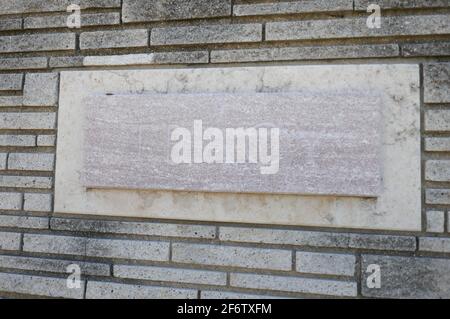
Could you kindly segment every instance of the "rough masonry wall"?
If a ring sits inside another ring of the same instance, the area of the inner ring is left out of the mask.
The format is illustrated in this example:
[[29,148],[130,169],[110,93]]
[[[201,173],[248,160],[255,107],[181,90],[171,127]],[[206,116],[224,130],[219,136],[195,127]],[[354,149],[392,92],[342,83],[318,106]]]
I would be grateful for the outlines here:
[[[381,30],[366,28],[368,0],[322,0],[287,2],[228,0],[134,0],[50,1],[0,0],[0,297],[34,296],[79,298],[122,297],[159,298],[213,298],[265,296],[292,297],[450,297],[450,79],[450,0],[370,1],[381,4],[383,19]],[[334,64],[409,63],[420,64],[422,88],[423,230],[417,233],[398,233],[300,227],[282,227],[172,221],[66,216],[52,211],[57,124],[59,71],[93,69],[230,66],[255,65]],[[68,29],[66,7],[72,3],[80,3],[82,10],[82,29]],[[79,264],[82,272],[82,289],[68,289],[66,267],[71,264]],[[371,264],[380,264],[382,283],[381,289],[369,289],[366,284],[367,268]]]

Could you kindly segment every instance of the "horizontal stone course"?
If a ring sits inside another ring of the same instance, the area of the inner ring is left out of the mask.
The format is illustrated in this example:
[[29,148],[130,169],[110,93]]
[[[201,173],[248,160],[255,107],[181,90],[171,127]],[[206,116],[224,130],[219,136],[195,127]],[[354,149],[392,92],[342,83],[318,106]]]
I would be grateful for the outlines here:
[[401,9],[418,8],[441,8],[450,7],[450,3],[446,0],[416,0],[412,1],[394,0],[355,0],[355,10],[360,11],[366,11],[369,4],[378,4],[383,9],[398,9],[403,8]]
[[22,19],[18,18],[9,18],[7,19],[0,19],[0,31],[18,30],[22,29]]
[[200,298],[203,299],[214,299],[218,300],[231,299],[255,299],[253,300],[260,299],[286,299],[288,298],[284,298],[270,295],[258,295],[254,294],[237,292],[221,291],[211,291],[207,290],[205,291],[201,291],[201,295]]
[[33,57],[29,58],[0,58],[0,69],[3,70],[11,70],[32,69],[43,69],[47,68],[47,58],[45,57]]
[[123,0],[122,19],[124,23],[137,22],[186,19],[207,18],[229,16],[231,15],[231,0],[178,0],[174,1],[146,0]]
[[9,251],[10,250],[20,250],[21,240],[21,235],[20,233],[6,232],[0,232],[0,250],[5,250]]
[[22,90],[23,76],[23,74],[0,74],[0,91],[13,91]]
[[435,63],[431,64],[424,64],[424,103],[450,103],[450,63]]
[[371,37],[399,36],[414,35],[431,35],[446,34],[450,33],[450,28],[447,15],[422,15],[418,16],[385,16],[382,21],[383,25],[381,28],[375,28],[371,29],[366,26],[367,18],[347,18],[323,20],[314,20],[279,22],[270,22],[266,24],[266,41],[273,41],[300,40],[325,39],[335,39]]
[[319,253],[296,251],[296,268],[297,272],[316,274],[336,275],[349,276],[354,276],[355,274],[356,257],[353,255],[341,254]]
[[348,297],[355,297],[357,294],[357,287],[356,282],[316,279],[296,277],[249,274],[235,273],[230,273],[230,285],[234,287],[251,288],[256,289],[281,291],[323,295],[330,295]]
[[47,189],[52,189],[53,179],[52,177],[25,176],[19,176],[9,175],[1,176],[0,174],[0,187],[11,188],[24,188]]
[[59,73],[28,73],[25,78],[24,93],[24,97],[23,104],[26,106],[56,106],[58,99],[58,85]]
[[69,289],[67,286],[67,278],[59,278],[35,276],[6,273],[0,273],[0,292],[8,292],[40,296],[69,298],[74,299],[82,299],[84,290],[84,281],[81,282],[81,287],[78,289]]
[[337,59],[357,58],[380,57],[390,57],[399,56],[399,49],[398,45],[392,44],[387,45],[356,45],[334,46],[324,46],[320,47],[314,46],[295,47],[275,48],[252,49],[230,50],[213,50],[211,53],[211,63],[246,62],[279,61],[302,60]]
[[450,190],[448,189],[427,189],[426,192],[426,204],[431,204],[450,205]]
[[435,210],[431,210],[426,212],[426,230],[427,232],[436,233],[442,233],[444,232],[445,220],[445,212],[443,211]]
[[22,194],[18,193],[6,193],[2,192],[1,194],[0,192],[0,210],[20,210],[22,206]]
[[190,263],[208,265],[238,267],[264,269],[284,270],[287,271],[292,269],[292,252],[288,250],[280,250],[229,246],[209,245],[205,245],[185,243],[172,243],[172,261],[179,263]]
[[12,107],[21,106],[22,104],[23,99],[22,96],[0,96],[0,107]]
[[183,27],[161,28],[152,28],[150,45],[181,45],[202,44],[225,43],[258,42],[262,40],[262,24],[230,24],[228,25],[215,25],[195,26]]
[[50,147],[55,146],[56,142],[56,136],[54,135],[40,135],[38,136],[37,137],[37,146],[48,147]]
[[165,287],[120,284],[111,282],[106,282],[88,281],[86,292],[86,299],[197,299],[197,290]]
[[52,194],[29,193],[24,195],[24,210],[36,212],[51,212],[52,210]]
[[75,50],[75,33],[50,33],[48,34],[35,34],[27,35],[5,36],[0,36],[0,53],[28,52],[47,51],[60,51]]
[[305,231],[301,231],[274,229],[234,227],[222,227],[218,230],[220,234],[219,239],[225,241],[242,242],[259,243],[316,247],[344,248],[384,250],[409,251],[414,251],[416,247],[415,237],[411,236],[400,236],[380,235],[340,233]]
[[81,271],[81,275],[104,276],[110,276],[110,265],[106,264],[80,261],[60,260],[55,259],[14,256],[0,255],[0,268],[18,269],[23,270],[39,271],[59,273],[68,273],[67,268],[70,265],[76,265],[80,267]]
[[226,273],[211,271],[199,270],[183,269],[179,268],[157,267],[129,266],[125,265],[114,265],[114,276],[120,278],[139,279],[143,280],[160,281],[175,282],[212,285],[226,285],[227,281],[227,277]]
[[425,179],[429,181],[433,181],[444,182],[450,181],[450,161],[448,160],[428,160],[425,164]]
[[22,112],[18,113],[14,112],[9,112],[7,113],[0,113],[0,126],[4,129],[27,130],[47,130],[55,128],[56,120],[56,114],[52,112]]
[[96,257],[129,259],[142,260],[168,261],[169,257],[169,242],[143,241],[107,239],[61,236],[24,234],[24,245],[23,250],[30,252],[38,252],[51,254],[76,255]]
[[[31,29],[54,28],[67,28],[68,26],[69,13],[65,14],[48,16],[40,16],[26,17],[24,20],[24,29]],[[106,13],[81,14],[80,22],[82,27],[93,26],[100,26],[115,25],[120,24],[120,14],[116,12],[110,12]]]
[[55,230],[61,230],[81,232],[95,232],[104,233],[127,234],[135,235],[158,236],[173,237],[196,238],[205,238],[214,239],[216,230],[214,226],[187,225],[181,224],[170,224],[147,222],[126,222],[118,221],[96,220],[78,219],[52,218],[51,223],[51,228]]
[[148,30],[144,29],[131,29],[129,30],[99,31],[89,32],[85,32],[80,35],[80,47],[82,50],[93,49],[120,48],[145,47],[148,46],[148,41],[149,35]]
[[425,150],[427,151],[440,152],[450,152],[450,137],[431,137],[429,138],[425,138]]
[[76,67],[83,66],[83,61],[84,57],[82,56],[64,56],[60,57],[50,57],[49,64],[50,68],[67,67]]
[[427,237],[426,237],[424,237],[419,239],[419,250],[422,251],[430,252],[445,253],[450,253],[450,238]]
[[434,109],[430,110],[426,110],[425,113],[425,130],[428,131],[449,131],[450,129],[450,109]]
[[422,43],[410,43],[401,45],[402,51],[402,55],[406,57],[425,56],[446,56],[450,55],[450,42],[438,41],[440,42]]
[[18,170],[41,171],[52,171],[54,166],[55,156],[54,154],[44,153],[10,153],[8,160],[8,169],[13,170]]
[[120,0],[60,0],[56,1],[40,0],[17,0],[13,1],[9,0],[0,0],[0,8],[2,8],[1,14],[9,14],[32,13],[50,12],[59,11],[66,11],[68,6],[72,4],[76,4],[80,6],[81,9],[96,8],[116,8],[120,7]]
[[8,215],[0,215],[0,227],[22,228],[27,229],[49,229],[49,218],[47,217],[20,216]]

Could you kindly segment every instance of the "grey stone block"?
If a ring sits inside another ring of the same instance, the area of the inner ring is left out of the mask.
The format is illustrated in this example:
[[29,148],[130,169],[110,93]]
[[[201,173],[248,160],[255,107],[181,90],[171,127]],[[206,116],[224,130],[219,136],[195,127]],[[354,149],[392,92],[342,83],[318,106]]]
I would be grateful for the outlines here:
[[414,251],[416,247],[415,237],[411,236],[401,236],[379,235],[341,233],[302,231],[276,229],[227,227],[221,227],[219,230],[219,238],[223,241],[244,242],[274,244],[303,246],[310,247],[319,247],[365,249],[385,250]]
[[344,11],[353,11],[353,0],[317,0],[315,1],[296,1],[284,2],[249,4],[235,5],[233,9],[233,15],[238,16],[270,15],[275,14],[289,14],[304,13],[321,12]]
[[32,147],[36,145],[36,136],[32,135],[0,135],[0,146],[6,146],[27,147]]
[[20,250],[21,240],[21,234],[19,233],[5,232],[0,232],[0,250]]
[[0,273],[0,291],[40,296],[69,298],[74,299],[82,299],[83,297],[85,281],[82,281],[80,289],[69,289],[67,286],[67,280],[63,278],[44,277],[38,276],[22,275],[6,273]]
[[425,164],[425,179],[429,181],[434,181],[445,182],[450,181],[450,161],[446,160],[427,160]]
[[55,155],[46,153],[10,153],[8,161],[8,168],[11,170],[18,170],[41,171],[53,171]]
[[110,276],[110,265],[106,264],[77,261],[63,260],[39,258],[12,256],[0,255],[0,268],[18,269],[23,270],[41,271],[59,273],[67,273],[67,267],[74,264],[80,267],[81,271],[81,275],[104,276]]
[[49,217],[40,217],[24,216],[4,215],[0,215],[0,227],[22,228],[27,229],[49,229]]
[[344,59],[378,57],[390,57],[399,56],[399,49],[398,45],[391,44],[387,45],[356,45],[334,46],[323,46],[319,47],[315,46],[275,48],[252,49],[230,50],[213,50],[211,53],[211,63],[218,63],[241,62],[285,61],[298,60]]
[[131,30],[100,31],[90,32],[85,32],[80,35],[80,47],[82,50],[93,49],[118,48],[144,47],[148,46],[148,39],[149,37],[148,30],[144,29],[133,29]]
[[52,68],[77,67],[83,66],[83,61],[84,57],[82,56],[64,56],[62,57],[50,57],[49,66]]
[[20,0],[16,1],[4,0],[0,0],[0,6],[2,9],[2,14],[10,14],[35,13],[61,11],[65,12],[68,6],[72,4],[78,4],[82,9],[95,8],[120,8],[120,0],[60,0],[56,1],[40,0]]
[[24,195],[24,210],[36,212],[51,212],[52,210],[52,195],[50,194],[33,193],[29,193]]
[[227,276],[225,272],[220,272],[201,270],[196,270],[176,268],[160,267],[126,266],[128,265],[114,265],[114,277],[124,278],[156,281],[200,284],[215,285],[226,285],[227,280]]
[[450,63],[438,63],[434,64],[424,64],[424,103],[450,103]]
[[24,188],[47,189],[52,189],[53,179],[52,177],[23,176],[0,176],[0,187],[15,188]]
[[[45,113],[47,112],[39,113],[34,112],[32,113],[23,112],[25,113],[0,113],[0,126],[2,126],[6,129],[25,130],[52,130],[55,128],[56,120],[56,113]],[[17,138],[20,139],[20,137]]]
[[22,29],[22,19],[18,18],[9,18],[5,19],[1,19],[0,22],[0,31],[18,30]]
[[424,237],[419,239],[419,250],[422,251],[430,252],[445,253],[450,253],[450,238],[427,237],[426,237]]
[[426,220],[427,222],[426,227],[426,231],[432,233],[442,233],[444,232],[445,222],[445,212],[443,211],[431,210],[433,211],[427,211],[426,214]]
[[148,286],[138,285],[131,285],[108,282],[103,282],[89,281],[87,284],[86,299],[197,299],[197,290],[165,287]]
[[430,138],[425,138],[425,149],[426,151],[439,152],[450,152],[450,138],[446,137],[428,137]]
[[30,73],[26,75],[24,89],[24,97],[23,104],[26,106],[56,106],[58,101],[58,87],[59,73]]
[[428,131],[450,131],[450,109],[442,109],[438,110],[434,109],[432,110],[427,110],[425,113],[425,130]]
[[[450,298],[450,260],[446,259],[411,257],[377,256],[366,255],[362,255],[362,295],[366,297],[393,298]],[[381,274],[381,288],[368,288],[367,283],[368,278],[372,273],[367,271],[369,265],[379,265]]]
[[22,194],[18,193],[0,193],[0,209],[3,210],[20,210],[22,206]]
[[230,276],[230,285],[234,287],[250,288],[255,289],[279,291],[302,293],[308,294],[329,295],[347,297],[355,297],[357,294],[357,286],[356,282],[305,278],[288,276],[283,276],[261,275],[254,274],[232,273]]
[[396,0],[355,0],[355,10],[360,11],[366,11],[369,4],[378,4],[382,9],[391,9],[396,8],[400,9],[417,8],[441,8],[450,7],[450,3],[446,0],[416,0],[412,1]]
[[282,298],[277,296],[265,295],[258,295],[254,294],[237,292],[219,291],[210,291],[206,290],[208,291],[201,291],[201,299],[214,299],[218,300],[231,299],[255,299],[253,300],[262,299],[288,299],[286,298]]
[[[70,14],[69,13],[65,14],[48,16],[38,16],[28,17],[24,18],[24,29],[31,29],[54,28],[67,28],[67,22]],[[108,13],[81,14],[80,22],[82,27],[102,25],[102,26],[111,25],[115,25],[120,24],[120,14],[116,12],[106,12]]]
[[22,96],[0,96],[0,107],[9,107],[22,106],[22,102],[23,100]]
[[355,276],[356,257],[353,255],[341,254],[319,253],[296,251],[296,271],[304,273],[334,275],[351,276]]
[[5,70],[11,70],[32,69],[43,69],[47,68],[47,58],[45,57],[33,57],[31,58],[4,58],[0,59],[0,69]]
[[446,56],[450,55],[450,42],[438,41],[440,42],[420,43],[413,43],[409,44],[409,43],[401,45],[402,49],[402,55],[406,57],[425,56]]
[[23,251],[47,253],[51,254],[76,255],[96,257],[128,259],[162,261],[168,261],[169,257],[169,242],[144,241],[104,239],[62,236],[40,235],[25,234]]
[[0,74],[0,91],[9,91],[22,90],[23,78],[23,74]]
[[264,269],[285,270],[291,270],[292,266],[292,252],[288,250],[265,249],[228,246],[194,244],[184,243],[172,243],[172,261],[182,263],[190,263],[208,265],[238,267]]
[[150,45],[172,45],[195,44],[231,43],[250,42],[258,42],[262,40],[262,24],[230,24],[228,25],[215,25],[195,26],[183,27],[161,28],[152,28]]
[[6,153],[0,153],[0,170],[4,170],[6,169],[7,155]]
[[429,204],[446,205],[450,205],[450,190],[444,189],[427,189],[426,192],[426,203]]
[[123,22],[137,22],[186,19],[203,18],[231,16],[231,0],[146,0],[123,0],[122,17]]
[[92,232],[107,233],[124,234],[154,236],[196,238],[205,238],[214,239],[216,230],[214,226],[209,226],[174,224],[155,223],[149,222],[128,222],[114,221],[98,220],[76,219],[52,218],[51,223],[51,228],[57,230],[62,230],[84,232]]
[[56,136],[54,135],[40,135],[38,136],[37,137],[37,146],[48,147],[50,147],[55,146],[56,142]]
[[36,34],[28,35],[6,36],[0,37],[0,53],[28,52],[43,51],[60,51],[75,50],[75,39],[76,37],[74,33],[51,33],[49,34]]
[[366,26],[367,18],[348,18],[321,20],[311,20],[288,22],[271,22],[266,24],[266,41],[272,41],[302,40],[317,39],[336,39],[347,38],[370,37],[400,36],[413,35],[429,35],[448,34],[450,31],[450,26],[447,15],[420,15],[418,16],[384,16],[382,20],[382,27],[370,29]]

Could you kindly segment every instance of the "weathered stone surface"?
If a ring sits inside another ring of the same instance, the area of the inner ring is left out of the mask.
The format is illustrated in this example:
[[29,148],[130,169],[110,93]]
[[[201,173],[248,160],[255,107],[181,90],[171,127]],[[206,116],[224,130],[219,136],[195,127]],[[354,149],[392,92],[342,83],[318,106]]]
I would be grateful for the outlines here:
[[11,170],[19,170],[42,171],[53,171],[55,155],[54,154],[40,153],[10,153],[8,161],[8,168]]
[[427,189],[426,192],[426,203],[429,204],[435,204],[450,205],[450,190],[444,189]]
[[23,74],[0,74],[0,91],[5,91],[22,90]]
[[26,106],[55,106],[58,101],[58,84],[59,77],[58,73],[28,73],[25,78],[24,93],[24,97],[23,104]]
[[82,50],[93,49],[118,48],[145,47],[148,45],[148,41],[149,37],[148,30],[144,29],[133,29],[131,30],[125,30],[103,31],[85,32],[80,35],[80,47]]
[[82,56],[65,56],[61,57],[50,57],[49,67],[53,68],[72,67],[76,67],[83,66],[83,61],[84,57]]
[[47,68],[47,58],[43,57],[33,57],[31,58],[4,58],[0,59],[0,69],[5,70],[10,70],[31,69],[43,69]]
[[282,250],[238,247],[228,246],[206,245],[183,243],[172,243],[172,260],[176,262],[185,263],[190,263],[207,265],[226,266],[263,269],[288,270],[292,269],[292,252],[289,250]]
[[120,7],[120,0],[60,0],[56,1],[40,0],[17,0],[13,1],[7,0],[0,0],[1,15],[2,14],[39,13],[44,12],[63,11],[65,12],[68,6],[72,4],[78,4],[82,9],[95,8],[116,8]]
[[216,237],[216,230],[214,226],[208,226],[176,224],[153,223],[147,222],[148,223],[129,222],[98,220],[75,219],[57,218],[52,218],[51,223],[51,228],[57,230],[62,230],[82,232],[94,232],[107,233],[126,234],[137,235],[156,236],[194,238],[207,238],[212,239]]
[[[362,255],[362,295],[368,297],[395,298],[450,298],[450,260],[445,259],[410,257],[378,256]],[[369,289],[366,284],[368,277],[371,273],[366,273],[367,267],[372,264],[379,265],[381,272],[381,288],[377,289]]]
[[52,195],[50,194],[30,193],[24,195],[24,210],[36,212],[51,212],[52,210]]
[[289,299],[287,298],[283,298],[275,296],[267,295],[260,295],[244,293],[237,292],[217,291],[201,291],[200,299],[215,299],[219,300],[230,299],[255,299],[253,300],[262,299]]
[[87,299],[197,299],[197,290],[163,287],[119,284],[117,283],[104,282],[89,281],[87,285],[86,296]]
[[366,11],[369,4],[378,4],[382,9],[403,8],[407,9],[408,8],[441,8],[450,7],[450,3],[446,0],[416,0],[412,1],[396,0],[355,0],[355,10],[359,10]]
[[279,61],[302,60],[340,59],[377,57],[390,57],[399,56],[399,49],[398,45],[388,44],[390,45],[347,45],[343,46],[301,47],[270,48],[254,49],[226,50],[213,50],[211,53],[211,63],[246,62]]
[[227,280],[227,276],[225,272],[220,272],[200,270],[194,270],[177,268],[159,267],[128,266],[125,265],[114,265],[114,276],[121,278],[138,279],[155,281],[172,282],[191,283],[215,285],[226,285]]
[[[26,17],[24,20],[24,29],[30,29],[53,28],[67,28],[67,23],[70,13],[65,14],[48,16],[40,16]],[[80,22],[82,27],[101,25],[115,25],[120,24],[120,14],[116,12],[106,12],[108,13],[81,14]]]
[[41,113],[31,112],[33,113],[22,112],[18,113],[10,112],[8,113],[0,113],[0,127],[3,129],[24,129],[22,130],[30,129],[37,129],[35,130],[44,129],[54,129],[56,121],[56,113],[47,113],[45,112]]
[[450,103],[450,63],[438,63],[434,64],[424,64],[424,103]]
[[5,153],[0,153],[0,170],[5,170],[7,165],[7,154]]
[[450,109],[434,109],[432,110],[426,110],[425,115],[425,130],[428,131],[450,131]]
[[0,187],[15,188],[29,188],[44,189],[48,189],[52,188],[53,179],[50,177],[23,176],[0,176]]
[[275,14],[287,14],[304,13],[319,12],[342,11],[353,11],[353,2],[350,0],[318,0],[314,1],[301,1],[279,2],[272,3],[250,4],[235,5],[233,9],[233,15],[238,16],[270,15]]
[[19,233],[5,232],[0,232],[0,250],[20,250],[21,238],[21,234]]
[[[61,87],[58,138],[58,162],[56,170],[55,201],[55,212],[145,217],[186,220],[204,220],[229,222],[344,227],[383,229],[421,230],[420,150],[419,73],[418,65],[396,65],[283,66],[265,67],[132,70],[61,72]],[[88,96],[94,94],[171,93],[237,93],[339,90],[361,90],[363,85],[367,92],[385,92],[384,118],[396,118],[398,121],[385,121],[383,170],[384,191],[377,201],[347,197],[332,197],[304,196],[239,194],[150,191],[95,190],[87,192],[81,183],[79,172],[82,168],[83,158],[83,147],[84,99]]]
[[137,22],[186,19],[203,18],[230,16],[231,14],[231,0],[146,0],[123,0],[122,17],[123,22]]
[[419,250],[422,251],[432,252],[445,253],[450,253],[450,238],[427,237],[426,237],[424,237],[419,239]]
[[408,43],[402,45],[402,55],[406,57],[421,56],[446,56],[450,55],[450,42],[438,41],[440,42],[422,43]]
[[0,146],[15,146],[22,147],[29,146],[27,147],[35,146],[36,144],[36,136],[32,135],[13,135],[8,134],[6,135],[0,135]]
[[382,27],[371,29],[367,27],[367,18],[347,18],[323,20],[312,20],[288,22],[271,22],[266,24],[266,41],[272,41],[299,40],[318,39],[334,39],[347,38],[370,37],[378,37],[408,35],[431,35],[446,34],[450,33],[450,26],[447,15],[420,15],[418,16],[384,16],[382,20]]
[[[323,91],[320,97],[313,93],[177,94],[123,95],[89,97],[85,100],[86,118],[84,149],[85,154],[82,181],[87,188],[199,191],[212,192],[331,195],[365,197],[377,197],[381,192],[381,149],[382,133],[381,112],[382,100],[377,96],[356,92],[352,94],[345,92]],[[189,163],[178,165],[171,156],[175,142],[168,140],[167,134],[174,131],[173,127],[182,127],[195,132],[194,124],[200,119],[206,124],[199,128],[202,140],[208,139],[202,133],[209,127],[219,128],[221,143],[219,147],[223,153],[216,163],[207,162],[205,149],[201,151],[199,160],[188,151]],[[230,147],[229,128],[253,128],[255,134],[243,131],[243,136],[259,146],[260,152],[255,148],[254,163],[246,163],[246,155],[241,159],[239,145],[236,152],[233,139],[232,159],[228,153]],[[261,147],[268,147],[268,141],[262,142],[254,123],[270,123],[268,130],[265,124],[256,124],[256,127],[264,127],[269,131],[271,142],[280,144],[270,150],[278,157],[262,164]],[[275,142],[271,128],[278,128],[279,136]],[[226,143],[227,150],[222,150]]]
[[[22,20],[19,18],[10,18],[8,19],[1,19],[0,22],[0,31],[13,30],[18,30],[22,29]],[[1,10],[0,13],[1,15]]]
[[22,96],[0,96],[0,107],[10,107],[21,106],[22,104],[22,100],[23,100]]
[[0,255],[0,268],[5,268],[25,270],[40,271],[60,273],[67,273],[67,266],[74,264],[80,267],[82,275],[105,276],[110,276],[110,266],[107,264],[95,263],[78,261],[62,260],[39,258]]
[[258,275],[254,274],[232,273],[230,276],[230,285],[236,287],[270,290],[292,292],[311,294],[330,295],[348,297],[353,297],[357,295],[357,287],[356,282],[344,281],[328,280],[305,278],[286,276]]
[[150,45],[171,45],[194,44],[223,43],[256,42],[262,41],[262,24],[230,24],[228,25],[215,25],[195,26],[183,27],[161,28],[152,28]]
[[208,63],[208,51],[188,51],[186,52],[160,52],[148,54],[133,54],[127,55],[105,56],[89,56],[84,58],[83,63],[84,66],[114,66],[137,65],[166,64],[187,64]]
[[0,227],[24,228],[25,229],[49,229],[49,217],[40,217],[24,216],[4,215],[0,215]]
[[0,53],[28,52],[39,51],[56,51],[75,50],[75,33],[51,33],[49,34],[36,34],[28,35],[6,36],[0,37]]
[[425,138],[425,150],[427,151],[440,152],[450,152],[450,138],[446,137],[432,137],[428,138]]
[[221,241],[244,242],[273,244],[302,246],[309,247],[320,247],[366,249],[385,250],[414,251],[416,247],[415,237],[411,236],[368,235],[360,234],[322,232],[283,230],[279,229],[252,228],[236,227],[221,227],[219,230],[219,238]]
[[56,136],[54,135],[40,135],[38,136],[37,137],[37,146],[48,147],[50,147],[55,146],[56,142]]
[[0,209],[3,210],[20,210],[22,206],[22,194],[18,193],[0,193]]
[[425,179],[429,181],[436,181],[445,182],[450,181],[450,161],[446,160],[428,160],[426,161],[425,170]]
[[444,232],[445,222],[445,212],[443,211],[431,210],[433,211],[427,211],[426,214],[426,219],[427,223],[426,226],[426,230],[427,232],[436,233],[442,233]]
[[317,253],[296,251],[296,271],[304,273],[334,275],[351,276],[355,276],[355,269],[356,259],[355,255]]
[[82,299],[83,295],[85,282],[82,280],[80,289],[69,289],[67,286],[67,280],[64,278],[42,277],[38,276],[22,275],[6,273],[0,273],[0,291],[5,292],[11,292],[32,295],[40,296],[57,297],[77,299]]
[[79,237],[58,236],[25,234],[23,251],[47,253],[51,254],[76,255],[96,257],[117,258],[143,260],[168,261],[169,255],[169,242],[163,242],[141,241],[127,240],[103,239]]

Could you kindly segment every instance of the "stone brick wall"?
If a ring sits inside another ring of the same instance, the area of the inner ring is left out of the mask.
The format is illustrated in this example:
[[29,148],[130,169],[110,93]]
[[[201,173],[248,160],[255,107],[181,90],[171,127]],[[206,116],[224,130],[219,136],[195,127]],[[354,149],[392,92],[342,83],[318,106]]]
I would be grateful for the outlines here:
[[[0,0],[0,297],[42,296],[47,297],[85,298],[133,297],[144,298],[317,297],[450,297],[450,0],[399,1],[395,0],[322,0],[282,2],[243,0],[100,0],[82,1]],[[217,223],[66,216],[53,211],[53,194],[57,123],[59,71],[66,70],[136,68],[231,66],[247,65],[342,64],[375,63],[412,63],[421,65],[422,101],[422,126],[423,228],[421,232],[384,232],[298,227]],[[382,29],[369,29],[366,25],[368,3],[381,3],[383,19]],[[82,29],[68,29],[66,7],[77,2],[82,8]],[[81,289],[68,289],[66,267],[77,263],[83,272]],[[381,289],[368,289],[366,269],[371,263],[381,266],[382,284]]]

